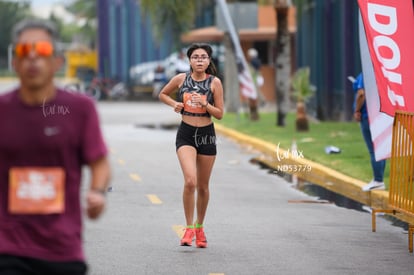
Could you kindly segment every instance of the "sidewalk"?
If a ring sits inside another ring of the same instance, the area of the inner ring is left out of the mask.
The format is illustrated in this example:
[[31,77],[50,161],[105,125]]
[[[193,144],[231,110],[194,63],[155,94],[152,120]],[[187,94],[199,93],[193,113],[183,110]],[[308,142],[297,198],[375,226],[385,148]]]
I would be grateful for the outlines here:
[[[6,76],[8,77],[0,77],[0,83],[11,83],[16,82],[19,80],[15,77],[11,76]],[[57,77],[54,79],[60,83],[66,83],[75,82],[78,80],[75,78],[61,77]]]
[[[276,171],[281,171],[290,172],[285,167],[299,167],[301,171],[294,173],[303,181],[318,185],[328,190],[344,196],[360,203],[376,209],[389,209],[388,204],[389,191],[385,190],[374,190],[367,192],[363,192],[362,187],[367,183],[360,180],[347,176],[332,169],[306,159],[302,157],[295,156],[271,143],[241,133],[223,126],[215,122],[216,131],[221,134],[230,138],[240,144],[249,145],[254,149],[262,153],[257,160]],[[414,219],[409,216],[398,213],[395,217],[405,222],[413,224]],[[284,156],[284,158],[280,158],[277,156]]]
[[0,77],[0,83],[7,83],[16,81],[17,83],[17,78],[13,77]]

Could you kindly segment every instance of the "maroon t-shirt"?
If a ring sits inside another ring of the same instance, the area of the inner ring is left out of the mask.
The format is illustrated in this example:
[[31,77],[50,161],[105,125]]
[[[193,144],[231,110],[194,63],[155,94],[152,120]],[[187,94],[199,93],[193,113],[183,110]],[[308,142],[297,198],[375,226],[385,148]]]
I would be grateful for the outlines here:
[[[30,106],[22,102],[16,90],[0,96],[0,254],[7,254],[31,257],[54,261],[63,261],[84,260],[84,255],[82,247],[82,221],[80,196],[81,174],[81,166],[107,155],[107,150],[100,128],[97,112],[93,101],[86,97],[58,90],[55,98],[38,106]],[[65,211],[60,214],[11,214],[8,209],[9,191],[9,171],[11,167],[62,167],[65,172],[64,190],[65,194],[64,205]]]

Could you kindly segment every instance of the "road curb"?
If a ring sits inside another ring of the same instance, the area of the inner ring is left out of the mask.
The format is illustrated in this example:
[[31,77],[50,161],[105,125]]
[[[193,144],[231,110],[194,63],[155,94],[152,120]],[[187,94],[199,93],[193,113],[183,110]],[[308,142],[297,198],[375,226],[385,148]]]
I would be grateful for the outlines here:
[[[218,123],[215,123],[215,128],[217,132],[241,144],[247,145],[262,153],[257,160],[277,171],[283,168],[284,172],[297,175],[300,179],[320,186],[326,189],[339,194],[376,209],[389,209],[388,204],[389,192],[386,190],[374,190],[369,192],[365,192],[361,189],[366,183],[362,181],[343,174],[339,172],[315,162],[306,159],[306,158],[293,155],[287,150],[280,148],[276,145],[247,135],[226,127]],[[413,223],[414,219],[404,214],[399,214],[395,217],[403,221]],[[300,167],[300,171],[293,172],[294,167]],[[282,158],[277,156],[284,156]],[[293,167],[293,169],[288,168]]]

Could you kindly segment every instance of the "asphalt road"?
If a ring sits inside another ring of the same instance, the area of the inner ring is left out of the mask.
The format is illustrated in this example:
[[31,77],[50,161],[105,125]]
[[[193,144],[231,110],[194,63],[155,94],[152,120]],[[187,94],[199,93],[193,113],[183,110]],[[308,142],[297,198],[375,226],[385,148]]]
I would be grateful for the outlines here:
[[179,246],[179,234],[184,224],[181,196],[182,190],[182,177],[174,149],[175,129],[165,130],[160,126],[178,124],[179,117],[167,107],[159,103],[98,103],[106,138],[111,149],[111,161],[113,168],[113,190],[108,197],[109,203],[107,211],[99,222],[86,222],[86,249],[92,275],[177,274],[386,274],[414,274],[413,254],[408,253],[406,232],[402,228],[394,226],[384,219],[378,219],[376,233],[371,233],[371,216],[367,213],[338,207],[333,204],[307,203],[318,200],[293,188],[291,184],[248,161],[257,154],[234,143],[225,137],[218,136],[218,155],[211,181],[211,197],[205,224],[209,247],[205,249]]
[[339,207],[328,203],[315,203],[317,198],[302,193],[285,180],[249,162],[257,153],[236,144],[226,137],[218,136],[218,154],[210,184],[211,198],[205,222],[205,227],[209,248],[179,247],[180,234],[184,224],[181,195],[182,191],[182,176],[175,153],[175,129],[164,129],[160,126],[178,124],[179,118],[172,110],[158,102],[144,103],[99,102],[98,106],[105,137],[109,146],[113,177],[112,183],[113,191],[108,194],[108,206],[102,218],[94,222],[85,219],[85,248],[91,275],[188,274],[208,275],[217,274],[341,274],[414,274],[414,256],[408,252],[406,231],[381,218],[377,220],[377,233],[371,233],[371,217],[368,213]]

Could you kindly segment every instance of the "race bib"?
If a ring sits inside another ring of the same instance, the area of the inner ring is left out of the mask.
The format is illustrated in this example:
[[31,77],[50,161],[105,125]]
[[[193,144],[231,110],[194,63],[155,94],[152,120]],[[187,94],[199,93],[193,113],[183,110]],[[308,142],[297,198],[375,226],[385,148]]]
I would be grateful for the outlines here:
[[62,213],[64,210],[65,194],[64,190],[65,180],[65,173],[63,169],[58,167],[15,167],[10,169],[9,174],[9,205],[8,203],[9,212],[13,214],[47,214]]
[[[187,112],[199,114],[206,113],[206,109],[197,103],[193,103],[192,100],[192,94],[187,92],[183,94],[184,110],[185,111]],[[205,100],[206,100],[206,95],[201,95],[202,99]]]

